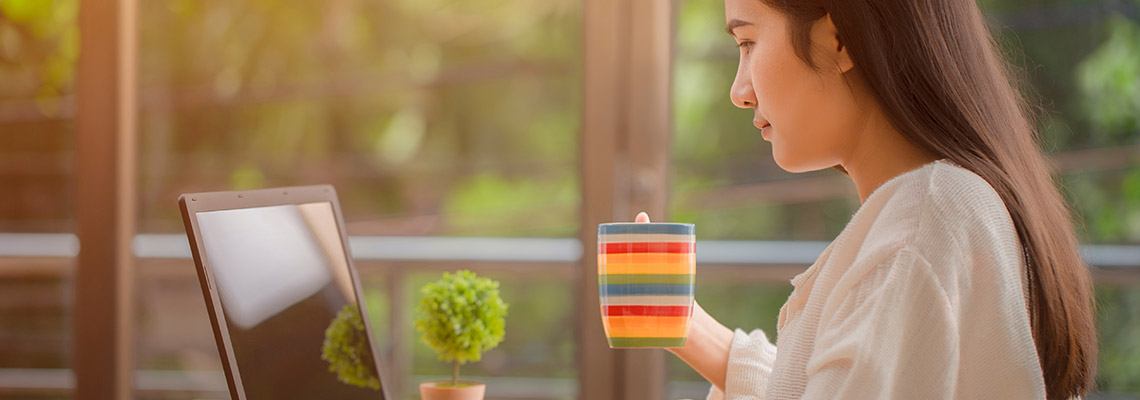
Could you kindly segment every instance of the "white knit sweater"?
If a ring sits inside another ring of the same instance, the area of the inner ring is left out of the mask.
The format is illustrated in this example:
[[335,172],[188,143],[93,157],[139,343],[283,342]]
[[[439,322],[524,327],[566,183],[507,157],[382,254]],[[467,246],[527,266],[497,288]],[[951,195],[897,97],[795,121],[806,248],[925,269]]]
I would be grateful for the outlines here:
[[946,161],[938,161],[898,176],[879,187],[868,197],[846,227],[812,266],[791,281],[794,290],[778,315],[778,341],[774,346],[760,329],[749,334],[737,329],[730,348],[725,391],[712,387],[707,399],[1040,399],[1045,397],[1043,377],[1033,340],[1025,298],[1025,264],[1009,213],[993,188],[978,175]]

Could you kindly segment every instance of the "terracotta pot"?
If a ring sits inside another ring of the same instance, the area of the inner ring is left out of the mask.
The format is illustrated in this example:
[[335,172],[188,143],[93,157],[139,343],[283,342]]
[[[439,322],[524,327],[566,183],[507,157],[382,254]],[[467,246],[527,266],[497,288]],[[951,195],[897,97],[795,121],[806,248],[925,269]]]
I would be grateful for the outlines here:
[[439,386],[441,385],[450,384],[450,380],[441,382],[424,382],[420,384],[421,400],[483,400],[485,392],[485,384],[476,382],[470,382],[460,381],[461,384],[467,384],[468,386],[457,387]]

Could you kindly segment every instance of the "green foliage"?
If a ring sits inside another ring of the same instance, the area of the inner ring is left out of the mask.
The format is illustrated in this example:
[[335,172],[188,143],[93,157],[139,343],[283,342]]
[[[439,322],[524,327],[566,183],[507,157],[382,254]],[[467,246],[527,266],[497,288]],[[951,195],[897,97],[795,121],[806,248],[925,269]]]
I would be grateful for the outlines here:
[[11,89],[27,90],[34,84],[34,96],[43,114],[54,115],[60,113],[56,102],[46,101],[71,92],[79,49],[78,27],[76,23],[78,8],[78,0],[0,0],[0,78],[0,97],[12,96]]
[[1073,200],[1074,208],[1081,217],[1078,225],[1082,241],[1094,243],[1140,242],[1140,166],[1135,166],[1126,170],[1112,173],[1098,173],[1074,174],[1066,177],[1062,180],[1067,197]]
[[[139,116],[140,138],[141,167],[155,178],[142,180],[140,191],[154,193],[182,190],[189,186],[238,188],[293,185],[321,181],[335,184],[346,215],[354,216],[367,227],[361,234],[489,234],[477,225],[489,221],[530,219],[530,224],[495,225],[489,233],[517,236],[533,234],[571,236],[575,233],[577,136],[580,117],[580,3],[568,0],[407,0],[347,2],[252,0],[165,0],[139,2],[139,86],[159,95]],[[484,174],[503,177],[518,191],[531,194],[502,207],[506,201],[486,201],[458,207],[455,199],[477,185]],[[143,199],[143,218],[177,224],[180,218],[155,196]],[[543,206],[558,204],[559,212],[545,219]],[[569,204],[562,207],[564,188],[571,188]]]
[[1102,285],[1097,288],[1098,326],[1100,346],[1097,385],[1099,390],[1109,393],[1140,393],[1140,361],[1140,336],[1134,327],[1140,326],[1140,291],[1135,288]]
[[[569,177],[558,180],[537,181],[526,179],[507,179],[497,175],[479,174],[454,189],[444,206],[444,213],[449,216],[449,231],[460,234],[474,233],[485,236],[572,236],[576,232],[577,200],[579,192],[575,181]],[[525,231],[526,227],[538,227],[530,231]]]
[[353,386],[378,390],[380,385],[372,353],[369,344],[364,322],[356,306],[352,304],[347,304],[341,309],[325,331],[325,337],[322,347],[322,359],[328,362],[329,371],[335,374],[339,381]]
[[1121,137],[1134,137],[1140,129],[1140,27],[1133,21],[1117,15],[1108,22],[1109,37],[1097,50],[1081,63],[1077,77],[1083,98],[1082,106],[1096,129],[1097,134],[1108,138]]
[[423,341],[436,352],[440,360],[462,364],[480,360],[484,352],[495,347],[503,340],[508,306],[499,296],[499,283],[490,279],[480,277],[468,270],[462,270],[455,273],[444,273],[442,279],[425,285],[421,290],[422,298],[418,304],[415,325]]

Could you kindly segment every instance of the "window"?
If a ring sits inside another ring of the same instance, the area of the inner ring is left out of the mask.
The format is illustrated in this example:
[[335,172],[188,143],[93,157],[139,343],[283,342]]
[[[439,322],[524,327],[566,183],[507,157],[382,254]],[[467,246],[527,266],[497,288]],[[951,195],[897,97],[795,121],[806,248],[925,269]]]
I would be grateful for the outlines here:
[[[489,382],[490,394],[542,398],[571,398],[576,391],[573,332],[563,328],[573,323],[573,286],[564,284],[575,272],[578,219],[577,133],[580,119],[579,3],[529,0],[459,2],[436,0],[258,2],[260,1],[140,1],[139,118],[140,261],[139,269],[138,369],[153,374],[190,371],[176,376],[191,377],[210,373],[213,390],[224,392],[224,380],[192,262],[184,250],[184,232],[174,199],[183,192],[331,183],[338,191],[371,313],[394,380],[389,387],[398,398],[411,398],[420,380],[451,373],[417,337],[410,314],[420,286],[446,270],[468,268],[502,281],[504,299],[512,304],[505,342],[462,372]],[[532,261],[512,261],[508,253],[497,259],[469,263],[460,258],[407,261],[427,254],[402,252],[408,242],[463,249],[462,236],[493,245],[549,243],[567,255],[550,254]],[[189,380],[184,387],[173,387],[168,397],[199,386]]]

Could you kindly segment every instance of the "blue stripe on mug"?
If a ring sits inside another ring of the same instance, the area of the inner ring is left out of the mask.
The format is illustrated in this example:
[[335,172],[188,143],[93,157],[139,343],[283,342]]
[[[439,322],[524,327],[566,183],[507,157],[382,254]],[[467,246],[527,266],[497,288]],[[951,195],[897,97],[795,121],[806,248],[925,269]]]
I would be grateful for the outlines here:
[[598,232],[600,235],[613,234],[666,234],[693,235],[696,227],[692,224],[674,223],[607,223],[598,225]]
[[684,284],[608,284],[604,285],[599,285],[599,291],[601,296],[629,296],[652,295],[688,295],[692,294],[692,285]]

